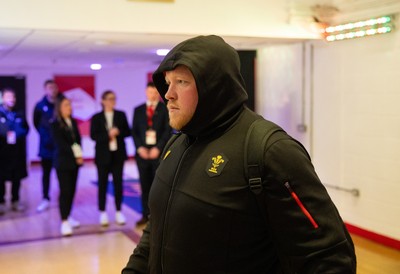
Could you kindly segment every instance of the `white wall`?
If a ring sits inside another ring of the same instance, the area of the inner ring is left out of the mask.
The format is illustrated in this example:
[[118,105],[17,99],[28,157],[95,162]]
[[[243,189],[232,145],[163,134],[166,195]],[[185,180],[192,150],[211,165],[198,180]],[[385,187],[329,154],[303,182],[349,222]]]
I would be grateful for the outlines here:
[[187,34],[191,35],[212,33],[227,36],[231,35],[248,36],[282,37],[287,38],[304,38],[317,37],[316,33],[312,33],[310,29],[305,29],[301,26],[288,24],[288,5],[286,1],[264,0],[233,1],[227,0],[177,0],[172,3],[165,3],[119,0],[37,0],[33,1],[19,0],[8,1],[0,0],[2,11],[0,18],[0,27],[7,28],[79,30],[84,31],[111,31],[131,33]]
[[[306,122],[308,126],[308,132],[303,134],[296,131],[295,125],[299,122],[299,102],[301,87],[301,67],[302,45],[276,46],[266,48],[258,51],[258,95],[257,110],[267,118],[280,122],[289,133],[306,143],[307,149],[311,150],[314,165],[323,183],[351,189],[356,188],[360,190],[360,196],[356,197],[346,192],[328,188],[330,194],[345,221],[349,223],[373,232],[400,240],[400,201],[398,197],[400,190],[400,77],[400,31],[390,34],[331,43],[315,42],[307,44],[306,85]],[[312,74],[309,66],[314,58]],[[311,47],[314,47],[314,55],[311,57]]]
[[[400,191],[400,110],[399,106],[400,98],[400,70],[398,66],[400,62],[400,33],[396,32],[392,34],[332,44],[316,48],[316,59],[327,64],[335,63],[335,77],[322,70],[317,71],[315,79],[316,90],[324,90],[329,94],[340,93],[341,98],[339,108],[334,114],[340,118],[340,133],[338,140],[340,147],[340,183],[346,186],[359,188],[361,194],[359,198],[354,198],[347,195],[340,199],[343,214],[353,223],[395,238],[400,240],[400,202],[398,198]],[[320,96],[318,102],[325,105],[330,103]],[[321,131],[315,139],[324,137]]]
[[[309,126],[307,122],[309,118],[309,102],[305,101],[309,91],[307,88],[308,64],[307,56],[303,56],[303,44],[292,44],[290,45],[281,45],[273,46],[261,49],[257,51],[256,100],[256,110],[266,118],[278,124],[294,137],[300,141],[307,147],[309,143],[308,131],[304,132],[299,130],[299,126],[304,125]],[[304,54],[307,55],[307,48],[304,46]]]
[[[98,103],[98,107],[97,111],[101,111],[100,99],[102,92],[108,89],[115,90],[117,97],[117,103],[116,108],[125,111],[130,127],[132,120],[134,107],[142,103],[146,100],[145,89],[147,82],[147,73],[152,72],[156,69],[156,65],[145,65],[134,70],[103,70],[95,72],[90,70],[72,71],[53,71],[36,69],[27,71],[0,70],[0,75],[14,75],[18,74],[25,75],[26,79],[26,108],[27,119],[31,129],[27,139],[28,161],[34,161],[39,160],[38,155],[38,147],[39,141],[38,134],[33,125],[32,117],[34,106],[44,95],[43,84],[45,80],[50,79],[56,74],[73,75],[81,74],[86,75],[90,74],[95,76],[95,92]],[[83,138],[82,142],[84,155],[85,158],[94,158],[94,142],[88,138]],[[132,156],[134,152],[133,140],[129,137],[125,139],[129,156]]]

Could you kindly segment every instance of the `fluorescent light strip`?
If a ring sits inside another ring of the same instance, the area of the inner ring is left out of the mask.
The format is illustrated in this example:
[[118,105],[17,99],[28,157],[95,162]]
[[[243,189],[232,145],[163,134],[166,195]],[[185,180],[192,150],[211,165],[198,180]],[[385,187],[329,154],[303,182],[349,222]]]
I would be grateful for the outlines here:
[[381,24],[386,24],[391,22],[392,20],[391,16],[385,16],[375,19],[370,19],[353,23],[349,23],[340,25],[327,27],[325,30],[326,33],[330,33],[337,32],[345,30],[351,30],[355,28],[360,28],[368,26],[373,26]]
[[393,29],[393,20],[392,16],[385,16],[378,18],[374,19],[370,19],[353,23],[349,23],[336,26],[330,26],[325,29],[325,39],[330,42],[335,41],[341,40],[350,39],[387,33],[391,32]]
[[326,40],[330,42],[333,41],[349,39],[360,37],[376,35],[377,34],[382,34],[391,32],[391,28],[389,27],[380,27],[382,28],[374,29],[369,29],[357,31],[350,32],[337,34],[326,36]]

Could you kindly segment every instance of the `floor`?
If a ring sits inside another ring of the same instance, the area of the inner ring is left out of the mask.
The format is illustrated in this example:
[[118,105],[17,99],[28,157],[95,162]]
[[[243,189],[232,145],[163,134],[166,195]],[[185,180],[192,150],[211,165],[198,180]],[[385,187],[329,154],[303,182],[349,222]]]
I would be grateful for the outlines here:
[[[141,236],[143,227],[136,227],[136,221],[142,218],[140,214],[123,205],[122,210],[128,222],[124,225],[117,225],[114,220],[115,210],[113,195],[107,195],[107,210],[111,224],[107,227],[103,227],[98,224],[97,195],[97,187],[93,183],[97,178],[95,166],[91,163],[85,163],[79,174],[78,186],[73,209],[71,215],[82,224],[75,230],[73,237],[60,237],[60,217],[58,209],[58,184],[54,170],[51,175],[51,205],[49,210],[39,213],[35,210],[41,199],[41,170],[39,166],[31,166],[29,173],[29,177],[22,182],[20,199],[26,207],[25,212],[14,212],[10,210],[4,215],[0,217],[0,274],[19,274],[26,273],[35,274],[70,273],[101,274],[120,273]],[[123,174],[126,179],[138,177],[135,161],[127,161]],[[7,184],[7,196],[10,192],[10,184]]]
[[[81,222],[81,228],[75,229],[73,237],[61,237],[59,232],[60,226],[60,220],[57,203],[58,189],[55,171],[52,175],[51,196],[52,200],[50,209],[41,213],[36,213],[36,207],[41,199],[40,166],[31,166],[29,177],[23,181],[21,189],[21,200],[26,204],[26,211],[19,213],[9,211],[4,216],[0,216],[0,274],[20,274],[24,273],[37,274],[69,273],[80,274],[103,274],[120,273],[141,235],[143,227],[136,227],[136,221],[141,218],[140,214],[126,206],[121,209],[127,218],[127,222],[123,227],[114,223],[115,208],[112,194],[107,197],[107,211],[110,217],[110,227],[104,228],[98,224],[97,197],[97,188],[92,182],[96,180],[96,169],[92,163],[86,163],[80,171],[77,194],[75,200],[72,216]],[[400,251],[385,247],[360,237],[353,235],[358,259],[358,274],[395,274],[400,273]],[[134,160],[128,160],[124,172],[124,178],[138,178],[137,169]]]

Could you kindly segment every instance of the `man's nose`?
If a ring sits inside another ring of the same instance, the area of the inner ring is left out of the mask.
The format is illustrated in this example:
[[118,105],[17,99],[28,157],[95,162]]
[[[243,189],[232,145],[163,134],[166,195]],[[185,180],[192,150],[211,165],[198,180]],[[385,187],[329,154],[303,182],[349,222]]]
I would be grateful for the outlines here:
[[166,91],[165,98],[168,100],[175,99],[176,95],[175,97],[175,92],[173,87],[174,86],[170,85],[168,87],[167,93]]

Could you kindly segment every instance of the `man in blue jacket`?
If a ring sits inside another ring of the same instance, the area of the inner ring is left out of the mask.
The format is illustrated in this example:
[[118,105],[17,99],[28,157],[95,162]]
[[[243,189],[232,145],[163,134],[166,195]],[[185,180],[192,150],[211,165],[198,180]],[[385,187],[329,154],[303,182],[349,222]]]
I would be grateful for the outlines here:
[[37,210],[39,212],[43,211],[49,208],[50,202],[49,189],[50,191],[50,176],[53,166],[54,144],[50,131],[50,123],[53,118],[54,105],[57,98],[63,96],[59,93],[57,84],[52,79],[44,81],[44,88],[45,94],[41,100],[36,105],[34,109],[33,118],[34,125],[39,134],[40,141],[39,144],[39,157],[41,158],[42,176],[42,202],[38,205]]
[[[179,274],[216,274],[309,273],[335,273],[339,274],[356,273],[356,261],[353,243],[336,208],[318,177],[307,153],[303,147],[281,129],[270,136],[265,146],[258,147],[263,159],[262,166],[265,176],[260,205],[248,182],[244,163],[246,159],[245,147],[247,133],[253,122],[262,118],[244,106],[247,96],[240,70],[238,53],[219,36],[200,36],[182,42],[170,51],[153,75],[154,82],[159,92],[167,101],[171,126],[181,132],[166,145],[149,197],[150,220],[138,245],[135,249],[122,273]],[[272,125],[268,120],[255,126]]]

